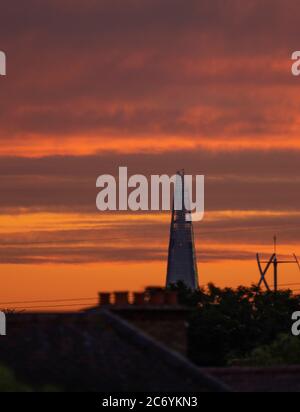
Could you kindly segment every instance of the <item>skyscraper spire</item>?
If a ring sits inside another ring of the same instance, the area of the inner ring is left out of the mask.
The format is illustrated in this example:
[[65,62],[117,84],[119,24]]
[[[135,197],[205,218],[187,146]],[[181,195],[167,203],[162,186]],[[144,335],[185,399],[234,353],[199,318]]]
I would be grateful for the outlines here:
[[[180,281],[184,283],[188,287],[193,290],[198,289],[198,275],[193,231],[192,220],[187,218],[191,211],[185,206],[189,205],[189,197],[188,188],[185,187],[184,176],[184,170],[178,172],[175,186],[171,225],[170,230],[170,236],[168,258],[167,276],[166,285],[175,284]],[[181,210],[176,210],[179,204],[182,205]]]

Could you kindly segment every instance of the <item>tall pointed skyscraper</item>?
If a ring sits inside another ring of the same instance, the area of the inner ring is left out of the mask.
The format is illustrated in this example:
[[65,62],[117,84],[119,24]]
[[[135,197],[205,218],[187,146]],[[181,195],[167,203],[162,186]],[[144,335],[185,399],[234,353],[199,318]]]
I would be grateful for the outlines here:
[[[189,202],[190,196],[187,189],[184,184],[184,172],[177,172],[177,177],[175,186],[170,235],[168,258],[167,276],[166,285],[175,284],[180,281],[184,283],[188,287],[193,290],[198,289],[198,274],[192,221],[186,218],[190,215],[190,210],[185,206],[190,204]],[[181,205],[182,205],[181,210],[175,210],[180,201]]]

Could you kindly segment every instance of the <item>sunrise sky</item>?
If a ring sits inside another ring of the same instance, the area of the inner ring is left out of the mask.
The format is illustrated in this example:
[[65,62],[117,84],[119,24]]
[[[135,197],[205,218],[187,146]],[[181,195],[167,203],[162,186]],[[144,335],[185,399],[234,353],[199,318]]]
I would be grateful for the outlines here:
[[[300,159],[300,78],[291,75],[291,52],[300,49],[299,34],[300,3],[296,0],[249,0],[91,0],[28,0],[23,2],[12,0],[0,6],[0,47],[7,55],[7,77],[0,76],[0,302],[96,297],[99,290],[139,290],[148,285],[163,285],[165,280],[170,215],[161,213],[101,213],[96,210],[96,177],[102,174],[116,174],[119,166],[127,166],[130,174],[172,174],[183,167],[190,174],[204,174],[206,178],[205,220],[194,225],[200,283],[214,282],[219,285],[234,286],[258,281],[255,252],[272,252],[272,235],[278,234],[280,254],[300,253],[299,163]],[[300,275],[296,267],[281,268],[279,283],[300,283]]]

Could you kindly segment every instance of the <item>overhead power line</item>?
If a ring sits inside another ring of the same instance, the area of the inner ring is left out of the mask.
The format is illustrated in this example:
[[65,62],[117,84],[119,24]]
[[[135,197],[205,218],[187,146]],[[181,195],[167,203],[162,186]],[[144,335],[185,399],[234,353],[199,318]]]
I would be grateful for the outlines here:
[[[63,307],[81,306],[82,306],[82,303],[79,303],[75,304],[70,304],[52,305],[35,306],[15,307],[14,307],[10,309],[16,310],[36,309],[50,308]],[[11,308],[7,308],[9,309]]]
[[[39,300],[34,300],[14,301],[0,302],[0,308],[9,305],[16,305],[39,304],[49,303],[49,305],[44,305],[22,306],[13,307],[13,309],[32,309],[58,307],[65,307],[78,306],[82,305],[86,300],[87,304],[89,301],[93,301],[97,302],[97,297],[96,296],[92,297],[88,297],[70,298],[61,299]],[[278,285],[279,287],[300,286],[300,283],[289,283],[283,284]],[[294,292],[300,291],[300,289],[292,289],[293,293]],[[55,303],[63,303],[57,305]],[[68,302],[75,302],[69,304]]]
[[76,301],[93,300],[97,300],[97,297],[88,297],[90,298],[85,297],[83,298],[76,298],[68,299],[70,298],[64,299],[45,300],[39,300],[21,301],[17,301],[1,302],[0,305],[21,304],[41,303],[49,303],[68,302]]

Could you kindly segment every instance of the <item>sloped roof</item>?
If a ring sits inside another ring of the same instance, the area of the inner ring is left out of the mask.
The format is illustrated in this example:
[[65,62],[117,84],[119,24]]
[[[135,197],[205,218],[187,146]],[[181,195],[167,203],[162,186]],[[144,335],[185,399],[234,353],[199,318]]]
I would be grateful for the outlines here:
[[47,384],[52,384],[67,391],[113,391],[117,392],[128,391],[220,391],[228,389],[217,380],[208,376],[180,355],[171,351],[119,317],[107,311],[103,310],[96,314],[79,313],[75,314],[17,314],[8,318],[7,336],[0,340],[0,362],[12,368],[20,379],[28,383],[40,385]]

